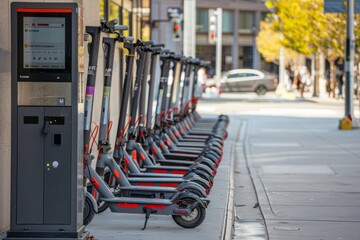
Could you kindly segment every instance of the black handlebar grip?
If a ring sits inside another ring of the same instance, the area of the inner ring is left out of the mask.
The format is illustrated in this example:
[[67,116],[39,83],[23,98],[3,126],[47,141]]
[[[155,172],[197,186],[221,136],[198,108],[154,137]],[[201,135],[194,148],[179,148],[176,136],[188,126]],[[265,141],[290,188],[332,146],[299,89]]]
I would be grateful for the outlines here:
[[161,48],[163,47],[156,47],[158,46],[154,47],[156,46],[152,47],[149,49],[153,52],[157,52],[163,49]]
[[153,45],[153,41],[142,41],[142,45],[145,46],[152,46]]
[[165,47],[165,44],[154,44],[153,47],[157,47],[161,48]]
[[117,20],[119,19],[115,19],[107,21],[105,25],[107,26],[105,27],[112,28],[116,25],[117,25],[119,21]]
[[123,31],[125,31],[129,29],[128,25],[115,25],[114,28],[114,30]]
[[161,53],[170,53],[170,50],[168,49],[163,49],[162,48]]

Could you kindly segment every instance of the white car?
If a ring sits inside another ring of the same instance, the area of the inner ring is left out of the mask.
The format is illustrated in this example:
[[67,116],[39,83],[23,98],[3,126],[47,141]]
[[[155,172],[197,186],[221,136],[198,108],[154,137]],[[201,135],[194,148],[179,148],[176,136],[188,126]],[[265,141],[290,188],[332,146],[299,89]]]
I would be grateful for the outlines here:
[[[231,70],[225,73],[220,81],[221,91],[230,92],[254,92],[260,95],[264,95],[268,91],[275,91],[277,83],[277,79],[276,75],[273,75],[269,73],[253,69],[237,69],[235,70]],[[216,85],[215,79],[210,79],[206,81],[206,87],[212,87]]]

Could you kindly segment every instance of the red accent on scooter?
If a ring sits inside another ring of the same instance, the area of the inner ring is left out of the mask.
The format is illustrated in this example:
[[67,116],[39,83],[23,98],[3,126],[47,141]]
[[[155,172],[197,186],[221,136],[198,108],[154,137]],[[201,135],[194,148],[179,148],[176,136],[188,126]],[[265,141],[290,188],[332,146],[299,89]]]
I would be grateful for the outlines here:
[[176,187],[179,185],[176,183],[161,183],[160,186],[163,187]]
[[157,154],[157,151],[155,147],[152,147],[152,150],[153,154]]
[[164,209],[167,207],[165,205],[161,205],[151,204],[145,204],[146,209],[147,208],[156,209]]
[[115,169],[113,173],[114,173],[114,175],[117,179],[120,178],[120,172],[119,174],[118,170]]
[[168,173],[168,171],[166,170],[158,169],[154,169],[153,172],[156,173]]
[[138,183],[137,186],[155,186],[155,183],[149,183],[143,182],[145,183]]
[[140,156],[142,160],[145,160],[146,158],[144,154],[142,153],[141,152]]
[[176,213],[181,214],[187,214],[187,211],[178,209],[177,209],[173,211]]
[[91,182],[95,188],[99,188],[100,186],[99,182],[93,177],[91,178]]
[[173,169],[172,174],[179,174],[184,175],[188,172],[187,171],[183,170],[174,170]]
[[117,204],[119,208],[138,208],[139,206],[139,204],[133,203],[119,203]]

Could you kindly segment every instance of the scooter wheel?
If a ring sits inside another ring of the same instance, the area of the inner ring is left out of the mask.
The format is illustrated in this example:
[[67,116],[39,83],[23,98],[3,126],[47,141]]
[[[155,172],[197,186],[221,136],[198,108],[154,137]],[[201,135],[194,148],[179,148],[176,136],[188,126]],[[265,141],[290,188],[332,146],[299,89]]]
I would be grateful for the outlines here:
[[[205,218],[206,214],[206,210],[202,205],[198,204],[189,215],[185,216],[177,215],[172,215],[172,217],[175,222],[175,223],[184,228],[193,228],[197,227],[202,224]],[[181,200],[180,207],[186,208],[190,206],[194,201],[195,200],[187,198],[182,201]]]
[[85,226],[89,224],[93,219],[95,215],[95,210],[93,209],[91,200],[86,196],[85,197],[84,209],[83,216],[83,223]]
[[100,200],[97,202],[98,206],[98,214],[103,212],[108,209],[108,205],[103,201]]

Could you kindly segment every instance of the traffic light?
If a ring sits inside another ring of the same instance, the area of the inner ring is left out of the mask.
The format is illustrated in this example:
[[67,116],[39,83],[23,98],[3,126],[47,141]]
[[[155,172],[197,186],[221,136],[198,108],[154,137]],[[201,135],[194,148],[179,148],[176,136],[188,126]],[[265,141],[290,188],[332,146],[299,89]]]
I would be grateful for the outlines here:
[[178,18],[176,18],[172,20],[172,25],[173,37],[173,41],[181,41],[182,37],[182,31],[181,20]]
[[217,39],[217,19],[216,10],[214,9],[209,9],[209,23],[208,38],[208,42],[211,44],[215,44]]

